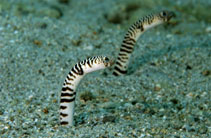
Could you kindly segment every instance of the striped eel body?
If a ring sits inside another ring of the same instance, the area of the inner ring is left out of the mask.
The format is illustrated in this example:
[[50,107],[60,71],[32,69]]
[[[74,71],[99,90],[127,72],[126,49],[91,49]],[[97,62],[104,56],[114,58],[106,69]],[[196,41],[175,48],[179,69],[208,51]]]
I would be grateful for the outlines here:
[[114,66],[113,75],[118,76],[124,74],[128,73],[127,72],[129,61],[129,59],[134,49],[135,44],[138,39],[140,36],[142,34],[147,30],[153,27],[168,21],[175,15],[173,12],[167,11],[162,11],[160,12],[155,14],[151,14],[144,17],[134,23],[128,30],[128,31],[124,37],[117,59]]
[[75,104],[76,90],[77,86],[83,77],[88,73],[102,69],[104,69],[110,66],[111,66],[112,62],[108,57],[104,56],[95,56],[97,57],[93,57],[89,58],[77,63],[70,71],[65,80],[61,91],[60,102],[60,124],[63,125],[68,125],[72,126],[73,125],[73,121],[74,109]]

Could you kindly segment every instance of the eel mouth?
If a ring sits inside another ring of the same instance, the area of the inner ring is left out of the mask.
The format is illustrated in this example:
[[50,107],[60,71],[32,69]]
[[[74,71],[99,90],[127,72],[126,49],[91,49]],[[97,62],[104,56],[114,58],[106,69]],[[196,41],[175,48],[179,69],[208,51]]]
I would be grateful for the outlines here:
[[172,17],[176,17],[176,14],[174,12],[170,11],[168,14],[167,21],[169,21]]

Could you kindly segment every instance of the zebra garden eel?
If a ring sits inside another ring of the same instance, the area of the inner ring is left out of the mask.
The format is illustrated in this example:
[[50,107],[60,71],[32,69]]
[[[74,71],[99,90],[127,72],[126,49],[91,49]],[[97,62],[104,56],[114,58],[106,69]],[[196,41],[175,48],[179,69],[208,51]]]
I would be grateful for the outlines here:
[[136,42],[140,36],[142,34],[147,30],[153,27],[168,21],[175,15],[173,12],[169,11],[161,11],[161,12],[153,14],[148,15],[135,22],[128,30],[128,31],[124,37],[117,59],[114,66],[113,75],[118,76],[124,74],[128,73],[127,72],[129,61],[129,59],[134,49],[134,46]]
[[73,125],[73,121],[74,109],[75,104],[76,90],[77,86],[83,77],[88,73],[102,69],[104,69],[112,65],[112,62],[108,57],[104,56],[95,56],[97,57],[93,57],[89,58],[77,63],[70,71],[65,80],[61,91],[60,102],[60,124],[63,125],[68,125],[72,126]]

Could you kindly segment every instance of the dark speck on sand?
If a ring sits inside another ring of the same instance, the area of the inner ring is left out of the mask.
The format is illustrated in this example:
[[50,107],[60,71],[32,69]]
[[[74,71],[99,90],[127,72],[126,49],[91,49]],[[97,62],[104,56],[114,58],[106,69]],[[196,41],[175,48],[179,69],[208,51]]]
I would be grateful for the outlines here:
[[[211,138],[211,132],[211,34],[211,16],[210,12],[211,1],[203,0],[198,1],[188,0],[163,0],[159,1],[149,0],[108,0],[104,1],[100,0],[0,0],[0,138],[21,138],[25,137],[36,138],[62,138],[66,137],[73,138],[195,138]],[[167,9],[175,12],[177,16],[169,24],[161,25],[146,32],[141,36],[136,45],[130,61],[129,74],[124,76],[116,77],[111,74],[111,69],[97,72],[87,75],[77,89],[77,93],[75,113],[75,127],[60,127],[59,122],[59,95],[64,80],[70,68],[79,61],[91,56],[106,55],[116,58],[124,35],[131,24],[143,16],[162,9]],[[91,94],[87,101],[80,98],[84,93]]]

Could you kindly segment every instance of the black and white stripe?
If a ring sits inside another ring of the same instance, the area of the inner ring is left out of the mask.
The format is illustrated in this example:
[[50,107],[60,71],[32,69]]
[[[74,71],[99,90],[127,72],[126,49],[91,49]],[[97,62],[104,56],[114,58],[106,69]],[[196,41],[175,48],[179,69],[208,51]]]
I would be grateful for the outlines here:
[[129,59],[134,49],[136,42],[142,33],[150,28],[151,28],[162,23],[169,21],[174,14],[173,12],[167,11],[163,11],[155,14],[150,14],[142,18],[136,22],[129,28],[127,33],[126,33],[122,42],[120,50],[116,61],[114,66],[113,75],[117,76],[128,73],[127,72],[128,65],[129,63]]
[[78,63],[71,69],[66,78],[63,85],[60,96],[60,124],[63,125],[73,125],[74,103],[75,105],[76,91],[77,85],[78,85],[80,81],[87,73],[102,69],[106,69],[105,68],[110,66],[111,64],[111,62],[108,57],[104,56],[95,56],[97,57],[92,57],[84,60]]

